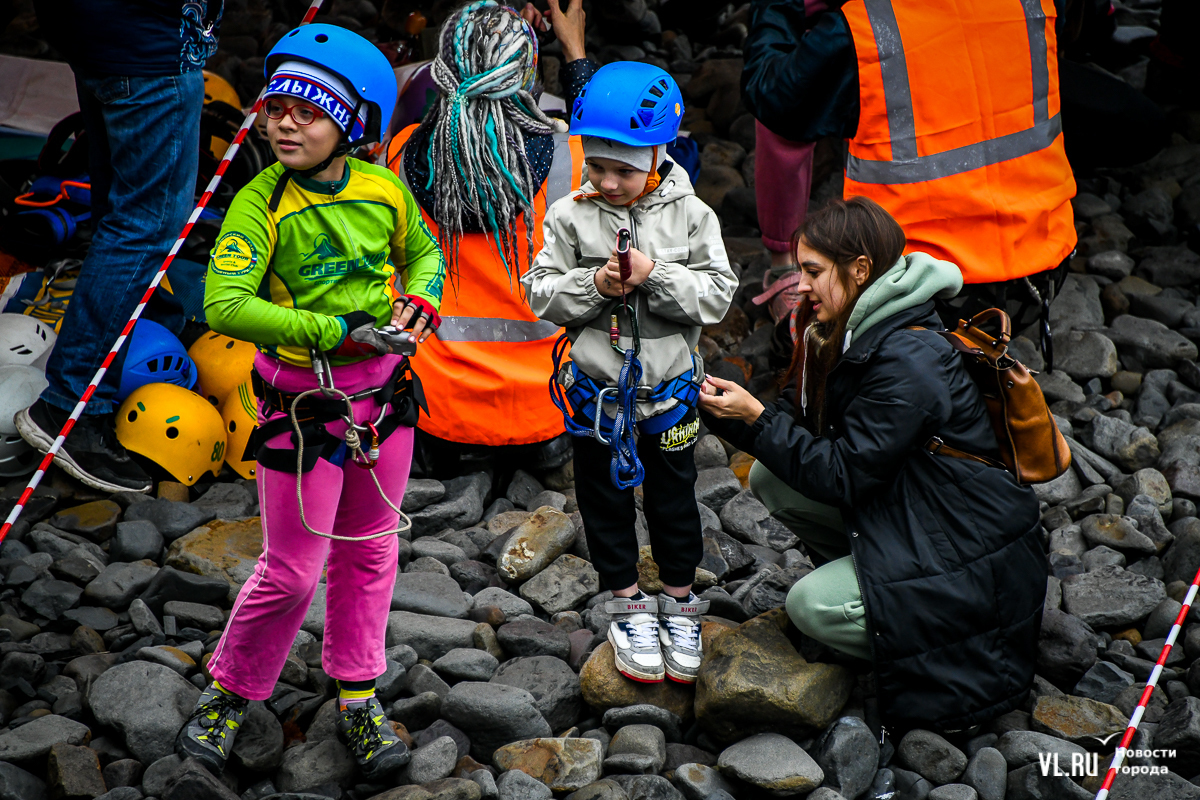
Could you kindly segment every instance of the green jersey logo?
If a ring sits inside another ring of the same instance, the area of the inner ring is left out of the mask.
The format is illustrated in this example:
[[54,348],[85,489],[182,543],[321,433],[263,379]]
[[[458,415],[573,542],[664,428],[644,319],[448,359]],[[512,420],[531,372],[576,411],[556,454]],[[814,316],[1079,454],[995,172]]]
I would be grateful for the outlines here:
[[223,275],[234,276],[245,274],[254,269],[257,261],[257,254],[254,246],[249,239],[240,233],[232,232],[226,234],[219,239],[212,253],[210,267],[216,272]]
[[314,251],[303,255],[302,258],[307,261],[315,256],[319,260],[344,258],[345,254],[340,251],[331,241],[327,233],[320,233],[314,241]]

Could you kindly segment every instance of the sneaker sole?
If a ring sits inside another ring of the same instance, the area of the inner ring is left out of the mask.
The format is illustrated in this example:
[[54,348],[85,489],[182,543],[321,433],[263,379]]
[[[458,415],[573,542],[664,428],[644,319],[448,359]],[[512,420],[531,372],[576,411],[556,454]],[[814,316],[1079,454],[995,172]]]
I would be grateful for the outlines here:
[[192,757],[203,765],[210,773],[219,778],[224,771],[225,761],[212,751],[198,745],[191,749],[187,747],[188,740],[182,731],[177,736],[174,749],[175,754],[185,761]]
[[[153,487],[152,483],[145,488],[139,489],[115,484],[100,480],[86,472],[76,464],[64,450],[60,449],[53,459],[53,463],[89,487],[102,491],[113,493],[124,492],[149,493]],[[44,455],[52,446],[55,439],[50,437],[30,418],[27,407],[16,414],[14,420],[18,432],[26,442],[37,449]]]
[[614,660],[617,670],[624,676],[632,680],[643,683],[661,683],[664,679],[663,673],[651,673],[640,670],[631,666],[621,658],[617,645],[610,632],[607,637],[608,641],[613,648],[614,652]]
[[678,683],[692,685],[697,681],[697,674],[689,675],[675,671],[668,664],[666,667],[666,674],[669,679]]

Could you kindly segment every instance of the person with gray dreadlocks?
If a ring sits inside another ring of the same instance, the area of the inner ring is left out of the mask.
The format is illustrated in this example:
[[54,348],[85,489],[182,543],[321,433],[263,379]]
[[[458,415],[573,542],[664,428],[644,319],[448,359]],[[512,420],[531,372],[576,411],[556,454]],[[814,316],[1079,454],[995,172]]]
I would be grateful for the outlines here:
[[[490,0],[468,3],[444,22],[431,74],[441,95],[420,125],[400,130],[388,147],[388,164],[411,189],[447,257],[449,280],[442,300],[440,337],[426,344],[412,362],[422,377],[430,413],[418,430],[435,457],[434,471],[442,471],[442,458],[456,459],[466,450],[501,446],[510,449],[504,463],[548,470],[565,462],[571,453],[561,417],[544,390],[559,326],[539,320],[528,307],[520,281],[542,244],[541,229],[547,207],[579,185],[584,156],[577,137],[568,137],[565,124],[547,117],[536,104],[538,45],[533,26],[541,21],[530,5],[522,14]],[[570,0],[565,12],[552,0],[546,17],[562,45],[565,64],[561,74],[569,104],[599,66],[585,58],[583,0]]]

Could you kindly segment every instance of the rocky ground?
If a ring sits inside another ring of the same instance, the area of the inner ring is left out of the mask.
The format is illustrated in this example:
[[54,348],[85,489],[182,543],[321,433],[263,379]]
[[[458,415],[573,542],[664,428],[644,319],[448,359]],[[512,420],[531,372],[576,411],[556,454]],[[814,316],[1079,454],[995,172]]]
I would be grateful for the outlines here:
[[[780,607],[789,587],[813,568],[801,545],[745,488],[750,459],[706,435],[696,449],[706,551],[696,582],[713,607],[703,629],[707,656],[697,688],[635,684],[616,675],[604,634],[607,622],[575,504],[571,465],[547,474],[471,472],[446,480],[414,479],[403,504],[414,526],[403,542],[387,635],[387,669],[378,690],[395,728],[414,748],[411,766],[385,785],[364,785],[334,731],[335,687],[320,667],[325,605],[322,584],[270,700],[254,704],[222,780],[172,755],[172,739],[209,677],[204,670],[236,595],[262,549],[254,483],[229,479],[195,489],[160,483],[154,496],[101,496],[53,471],[0,551],[0,800],[138,800],[260,800],[269,796],[394,800],[569,797],[575,800],[807,796],[813,800],[1083,800],[1093,795],[1123,729],[1200,563],[1200,296],[1200,117],[1176,114],[1173,145],[1146,165],[1081,177],[1075,205],[1081,246],[1051,316],[1057,369],[1038,376],[1075,456],[1071,472],[1038,488],[1050,571],[1037,680],[1028,702],[964,740],[918,730],[881,744],[870,666],[844,659],[788,630]],[[769,265],[755,226],[753,122],[737,94],[745,9],[679,12],[680,4],[624,1],[594,7],[589,42],[598,59],[645,58],[671,70],[685,88],[689,127],[703,152],[698,194],[721,213],[728,249],[742,280],[733,310],[701,339],[708,370],[770,397],[776,380],[766,361],[771,329],[764,310],[749,303]],[[1136,773],[1117,777],[1113,798],[1200,799],[1200,615],[1191,612],[1133,742]],[[251,97],[261,83],[261,57],[307,3],[280,0],[269,7],[230,2],[214,67]],[[382,39],[402,28],[409,4],[336,1],[332,20]],[[1144,42],[1156,21],[1156,2],[1116,9],[1126,43]],[[46,56],[22,2],[0,50]],[[814,200],[840,193],[836,145],[819,147]],[[1137,86],[1145,77],[1145,58],[1133,56],[1112,69]],[[1034,370],[1044,367],[1029,336],[1017,338],[1013,351]],[[542,51],[546,88],[556,91],[558,61],[553,44]],[[646,548],[639,567],[643,589],[657,590],[657,570]],[[1092,755],[1098,775],[1067,777],[1073,762]],[[5,514],[25,482],[14,479],[0,495]]]

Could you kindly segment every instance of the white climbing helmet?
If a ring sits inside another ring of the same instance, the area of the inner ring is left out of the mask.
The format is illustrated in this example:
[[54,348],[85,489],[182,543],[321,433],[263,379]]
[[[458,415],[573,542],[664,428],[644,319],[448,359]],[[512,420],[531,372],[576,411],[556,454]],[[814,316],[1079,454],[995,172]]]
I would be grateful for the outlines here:
[[44,370],[51,351],[56,340],[56,335],[52,327],[33,317],[22,314],[10,313],[0,313],[0,365],[15,365],[34,366]]
[[33,404],[48,384],[42,370],[37,367],[24,365],[0,366],[0,477],[13,477],[29,474],[37,464],[39,453],[18,435],[13,419],[17,412]]

